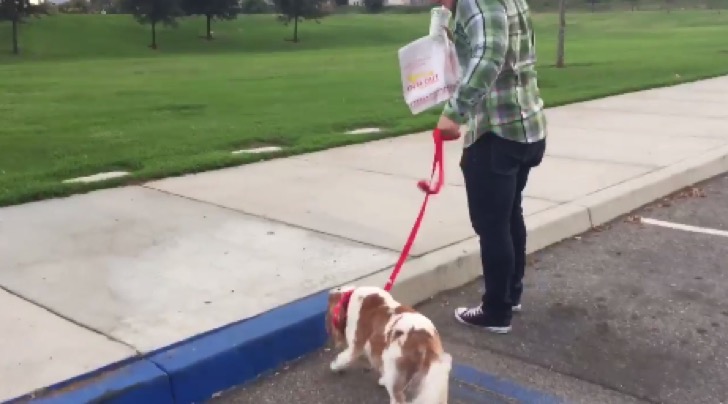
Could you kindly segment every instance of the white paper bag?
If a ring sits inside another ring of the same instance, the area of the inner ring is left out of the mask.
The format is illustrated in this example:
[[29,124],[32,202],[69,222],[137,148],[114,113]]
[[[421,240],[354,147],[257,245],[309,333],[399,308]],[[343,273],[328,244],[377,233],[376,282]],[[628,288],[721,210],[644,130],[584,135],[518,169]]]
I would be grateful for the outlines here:
[[448,10],[440,7],[433,9],[430,27],[430,35],[420,38],[401,48],[398,52],[403,90],[404,99],[411,111],[415,115],[434,107],[450,99],[456,88],[460,74],[460,69],[454,45],[446,34],[445,27],[450,15]]

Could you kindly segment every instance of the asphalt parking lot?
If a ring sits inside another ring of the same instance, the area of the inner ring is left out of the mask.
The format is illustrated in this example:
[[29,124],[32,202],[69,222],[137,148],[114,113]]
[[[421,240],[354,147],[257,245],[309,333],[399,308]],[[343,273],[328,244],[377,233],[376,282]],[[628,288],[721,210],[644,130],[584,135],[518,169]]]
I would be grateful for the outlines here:
[[[728,174],[670,196],[605,226],[550,247],[529,257],[523,312],[516,316],[512,333],[503,337],[460,326],[452,317],[454,307],[477,301],[482,286],[481,280],[437,296],[417,308],[437,323],[447,347],[458,363],[451,393],[453,403],[530,403],[534,402],[715,404],[728,402],[728,297]],[[327,369],[334,352],[322,350],[252,384],[225,393],[211,401],[215,403],[296,403],[308,404],[387,403],[386,392],[377,386],[375,376],[358,369],[336,376]]]

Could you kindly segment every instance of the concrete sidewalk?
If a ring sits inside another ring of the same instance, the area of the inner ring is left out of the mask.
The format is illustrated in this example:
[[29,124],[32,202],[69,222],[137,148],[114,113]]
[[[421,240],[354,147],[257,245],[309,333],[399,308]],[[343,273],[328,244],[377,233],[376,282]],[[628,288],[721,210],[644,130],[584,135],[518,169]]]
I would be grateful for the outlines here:
[[[14,310],[0,310],[0,335],[10,336],[0,347],[0,400],[9,399],[117,361],[159,351],[177,342],[261,313],[341,283],[352,281],[382,285],[404,242],[422,198],[414,181],[428,174],[432,149],[431,138],[424,133],[294,157],[60,199],[0,209],[0,302]],[[533,173],[525,202],[531,252],[598,225],[678,189],[728,170],[728,76],[715,79],[548,109],[550,135],[545,163]],[[448,186],[432,202],[412,254],[394,291],[401,301],[416,302],[474,279],[478,274],[477,244],[470,226],[459,167],[460,144],[449,144],[446,157]]]

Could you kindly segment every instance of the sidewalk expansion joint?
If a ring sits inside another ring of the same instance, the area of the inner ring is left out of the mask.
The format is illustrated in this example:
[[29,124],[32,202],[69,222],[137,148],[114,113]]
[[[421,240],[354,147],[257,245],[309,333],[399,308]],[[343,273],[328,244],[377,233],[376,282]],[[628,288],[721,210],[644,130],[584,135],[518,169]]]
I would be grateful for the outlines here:
[[264,220],[297,229],[329,237],[335,238],[360,245],[385,251],[394,252],[398,252],[400,251],[386,247],[377,245],[326,232],[309,228],[277,219],[255,214],[239,209],[233,208],[215,203],[210,202],[179,194],[147,186],[146,184],[141,184],[140,187],[167,195],[223,209],[232,212]]
[[558,154],[553,154],[547,151],[546,156],[549,157],[573,161],[583,162],[598,163],[603,163],[607,164],[628,166],[648,169],[652,171],[662,168],[667,167],[667,166],[645,164],[629,162],[621,162],[603,159],[593,158],[578,157]]
[[675,114],[666,112],[660,113],[661,112],[641,111],[635,111],[627,109],[622,109],[618,107],[590,106],[581,105],[577,108],[581,108],[589,110],[603,111],[616,112],[622,114],[640,114],[657,116],[664,117],[676,117],[687,118],[696,119],[694,118],[703,119],[721,121],[725,121],[726,117],[719,116],[715,116],[701,115],[696,117],[694,114],[688,114],[684,115],[680,114]]
[[115,343],[122,345],[130,349],[135,353],[134,358],[143,358],[143,353],[136,348],[136,347],[105,333],[97,329],[82,323],[59,312],[54,310],[47,306],[24,296],[0,284],[0,289],[18,298],[42,309],[53,315],[58,317],[90,332],[100,335]]

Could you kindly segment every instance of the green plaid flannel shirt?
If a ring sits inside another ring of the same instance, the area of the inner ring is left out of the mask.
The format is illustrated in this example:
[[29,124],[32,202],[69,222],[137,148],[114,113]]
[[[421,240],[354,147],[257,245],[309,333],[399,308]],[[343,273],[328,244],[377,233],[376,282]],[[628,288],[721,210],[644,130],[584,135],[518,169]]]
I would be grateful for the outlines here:
[[458,0],[454,12],[455,29],[453,33],[454,41],[462,71],[461,80],[455,93],[445,106],[443,114],[459,124],[469,124],[463,147],[469,146],[483,134],[489,132],[510,140],[527,143],[539,141],[547,136],[546,120],[537,82],[535,36],[528,6],[525,0]]

